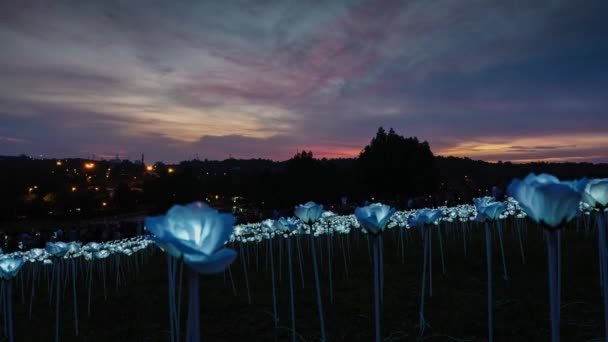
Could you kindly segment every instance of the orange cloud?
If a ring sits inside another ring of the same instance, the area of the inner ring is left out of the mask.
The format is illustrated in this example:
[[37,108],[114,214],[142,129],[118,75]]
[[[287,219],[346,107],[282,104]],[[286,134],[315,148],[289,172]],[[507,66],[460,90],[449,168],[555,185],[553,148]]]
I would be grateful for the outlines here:
[[608,145],[608,135],[597,133],[580,135],[570,134],[560,134],[535,137],[518,137],[512,138],[488,137],[466,142],[462,142],[450,147],[444,148],[435,152],[439,155],[465,157],[490,161],[501,161],[524,162],[541,161],[554,162],[599,160],[607,157],[605,153]]

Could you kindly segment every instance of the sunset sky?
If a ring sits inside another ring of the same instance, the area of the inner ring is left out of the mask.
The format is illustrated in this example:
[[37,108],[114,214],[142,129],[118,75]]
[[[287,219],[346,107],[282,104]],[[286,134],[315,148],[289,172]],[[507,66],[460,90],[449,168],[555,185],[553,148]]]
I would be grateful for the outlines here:
[[355,157],[380,126],[393,127],[398,133],[428,141],[435,154],[461,156],[492,161],[608,161],[608,1],[423,1],[307,1],[303,0],[253,1],[49,1],[5,0],[0,2],[0,155],[29,154],[62,157],[138,158],[144,152],[147,160],[177,161],[196,157],[213,159],[261,157],[284,161],[301,149],[312,150],[317,157]]

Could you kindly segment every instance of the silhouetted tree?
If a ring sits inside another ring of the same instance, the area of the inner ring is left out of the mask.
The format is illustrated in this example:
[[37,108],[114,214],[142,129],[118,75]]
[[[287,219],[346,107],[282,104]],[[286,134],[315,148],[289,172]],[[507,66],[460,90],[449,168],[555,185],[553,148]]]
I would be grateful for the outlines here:
[[312,151],[307,152],[308,151],[297,152],[294,157],[286,162],[286,176],[285,174],[286,185],[289,184],[284,190],[281,197],[291,204],[298,201],[309,200],[319,200],[316,196],[321,185],[319,183],[323,175],[319,174],[319,161],[314,159]]
[[360,174],[361,186],[366,190],[368,195],[390,196],[397,199],[406,197],[419,195],[434,191],[437,187],[437,180],[433,154],[427,142],[419,142],[416,137],[406,138],[398,134],[391,128],[388,133],[381,126],[372,140],[359,154],[358,167]]

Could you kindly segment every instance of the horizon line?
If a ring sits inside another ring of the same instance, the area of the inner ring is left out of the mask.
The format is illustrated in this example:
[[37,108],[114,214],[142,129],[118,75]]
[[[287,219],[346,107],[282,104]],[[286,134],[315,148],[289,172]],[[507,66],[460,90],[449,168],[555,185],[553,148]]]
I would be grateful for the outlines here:
[[[536,163],[557,164],[564,164],[568,163],[579,164],[607,165],[608,161],[600,162],[596,162],[585,160],[581,157],[565,158],[551,157],[536,159],[520,159],[506,160],[492,159],[488,160],[482,159],[476,159],[466,156],[437,154],[432,156],[442,158],[449,158],[468,159],[477,162],[483,162],[491,164],[505,163],[518,164],[532,164]],[[3,158],[12,158],[27,157],[34,160],[73,160],[77,159],[95,161],[111,161],[117,159],[121,161],[137,162],[142,160],[135,158],[104,158],[108,155],[95,155],[94,153],[92,158],[84,157],[53,157],[42,155],[35,156],[26,154],[20,154],[16,155],[0,155],[0,161]],[[285,162],[291,160],[291,158],[281,160],[277,159],[260,157],[240,158],[232,156],[224,159],[195,158],[189,159],[185,159],[175,162],[170,162],[163,160],[157,160],[152,163],[144,163],[147,165],[153,165],[157,163],[162,163],[168,165],[177,165],[183,162],[198,161],[217,162],[221,162],[229,160],[261,160],[279,163]],[[359,155],[340,157],[329,157],[325,156],[319,157],[314,157],[314,151],[312,151],[314,159],[320,160],[324,159],[331,160],[358,159]]]

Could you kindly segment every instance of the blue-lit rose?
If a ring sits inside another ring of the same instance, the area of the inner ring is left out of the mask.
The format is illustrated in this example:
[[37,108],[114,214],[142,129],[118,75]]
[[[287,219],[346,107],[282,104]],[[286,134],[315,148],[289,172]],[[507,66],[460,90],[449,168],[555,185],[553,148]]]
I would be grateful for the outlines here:
[[183,258],[184,262],[199,273],[217,273],[226,269],[234,260],[237,254],[234,250],[223,247],[234,230],[235,217],[230,214],[222,214],[201,202],[196,202],[186,206],[175,205],[164,216],[152,217],[147,218],[145,222],[146,229],[153,234],[152,240],[167,253],[177,258]]
[[507,208],[507,204],[501,202],[497,202],[491,197],[485,197],[481,198],[474,198],[474,202],[476,207],[477,214],[476,221],[496,220],[505,212]]
[[22,258],[18,257],[13,257],[9,258],[4,258],[0,259],[0,279],[7,280],[13,278],[19,271],[26,261]]
[[409,218],[408,222],[411,227],[423,227],[427,225],[435,224],[443,215],[442,211],[438,209],[420,209],[415,212],[413,217]]
[[292,217],[288,217],[290,218],[282,218],[278,219],[280,220],[274,221],[274,228],[279,231],[290,232],[297,230],[300,224],[300,220],[297,219]]
[[323,206],[312,202],[307,202],[306,204],[295,206],[295,215],[303,222],[309,225],[311,225],[317,221],[322,216],[323,212]]
[[517,200],[520,206],[530,218],[537,222],[553,228],[571,220],[577,215],[582,195],[577,189],[576,185],[571,182],[561,182],[558,178],[551,175],[543,174],[539,175],[531,174],[522,180],[516,179],[509,185],[508,190],[510,195]]
[[374,235],[378,234],[384,230],[389,220],[395,212],[395,209],[387,205],[376,203],[368,206],[355,208],[355,216],[359,222],[361,227],[369,233]]
[[46,247],[46,251],[53,256],[58,257],[63,257],[69,250],[69,246],[67,243],[61,242],[47,242]]
[[600,208],[600,209],[608,207],[608,178],[603,179],[595,179],[589,180],[586,184],[584,191],[583,197],[586,203],[593,207]]
[[81,248],[81,243],[74,242],[70,242],[69,244],[68,242],[68,247],[67,254],[72,255],[73,255],[79,252]]

